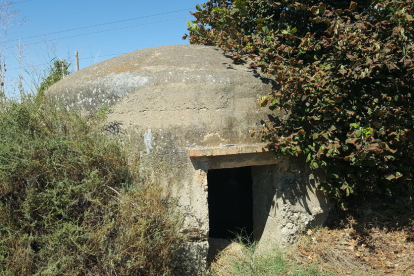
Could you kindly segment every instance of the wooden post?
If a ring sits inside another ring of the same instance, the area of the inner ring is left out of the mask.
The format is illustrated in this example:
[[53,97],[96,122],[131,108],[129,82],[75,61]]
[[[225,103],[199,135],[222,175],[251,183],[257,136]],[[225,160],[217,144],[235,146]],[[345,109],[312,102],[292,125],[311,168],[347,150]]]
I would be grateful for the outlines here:
[[79,62],[78,51],[75,51],[76,66],[76,71],[79,71]]

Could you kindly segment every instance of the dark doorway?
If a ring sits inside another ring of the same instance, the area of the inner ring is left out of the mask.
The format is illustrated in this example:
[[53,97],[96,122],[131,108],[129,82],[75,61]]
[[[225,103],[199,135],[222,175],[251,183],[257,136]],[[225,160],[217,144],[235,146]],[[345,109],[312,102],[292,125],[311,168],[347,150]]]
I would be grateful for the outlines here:
[[208,183],[209,224],[210,229],[209,238],[234,239],[239,235],[250,240],[252,236],[253,226],[253,209],[252,186],[251,167],[242,167],[240,168],[222,169],[212,170],[208,171],[207,177]]

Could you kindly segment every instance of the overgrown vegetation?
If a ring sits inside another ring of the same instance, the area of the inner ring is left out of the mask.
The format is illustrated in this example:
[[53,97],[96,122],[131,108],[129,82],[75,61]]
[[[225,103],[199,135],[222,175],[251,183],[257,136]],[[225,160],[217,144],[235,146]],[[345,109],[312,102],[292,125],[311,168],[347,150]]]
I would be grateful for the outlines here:
[[194,14],[196,20],[189,24],[189,41],[193,44],[217,45],[227,52],[232,52],[235,62],[249,62],[251,68],[259,70],[278,84],[272,93],[261,98],[260,105],[266,106],[271,110],[287,110],[290,115],[267,122],[258,133],[274,151],[280,154],[304,157],[312,169],[325,169],[328,179],[319,186],[332,199],[340,201],[350,194],[365,191],[376,191],[394,194],[413,193],[414,158],[414,2],[410,0],[331,1],[295,0],[272,1],[266,0],[211,0],[197,8]]
[[73,111],[68,111],[42,97],[35,99],[28,97],[19,102],[3,99],[0,108],[0,214],[0,275],[168,275],[174,264],[173,256],[179,242],[178,229],[180,220],[170,200],[161,198],[160,190],[155,185],[135,185],[133,169],[128,164],[126,156],[117,139],[112,139],[109,133],[104,133],[99,126],[99,118],[85,118]]
[[275,249],[260,253],[256,253],[256,244],[245,245],[240,239],[237,243],[235,242],[222,252],[216,261],[212,264],[210,276],[227,276],[270,276],[279,275],[302,276],[323,276],[336,275],[329,272],[320,271],[314,266],[308,266],[304,265],[298,266],[291,261],[286,260],[279,250]]

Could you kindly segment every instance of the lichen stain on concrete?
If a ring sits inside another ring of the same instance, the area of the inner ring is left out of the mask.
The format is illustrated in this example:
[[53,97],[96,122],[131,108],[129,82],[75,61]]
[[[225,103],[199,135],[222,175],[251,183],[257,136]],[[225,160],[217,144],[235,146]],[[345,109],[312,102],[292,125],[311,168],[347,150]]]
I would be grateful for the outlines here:
[[144,142],[146,149],[146,151],[149,155],[150,153],[150,152],[153,148],[152,144],[153,140],[152,132],[151,129],[148,129],[144,134]]
[[222,138],[220,134],[218,133],[209,133],[203,136],[202,142],[207,145],[217,145],[223,143],[225,143],[226,140]]
[[141,87],[145,85],[149,82],[149,78],[144,76],[138,76],[130,72],[124,72],[120,73],[111,73],[104,77],[99,77],[92,82],[106,87],[110,87],[113,91],[118,97],[122,97],[125,93],[125,87],[129,88],[134,89]]

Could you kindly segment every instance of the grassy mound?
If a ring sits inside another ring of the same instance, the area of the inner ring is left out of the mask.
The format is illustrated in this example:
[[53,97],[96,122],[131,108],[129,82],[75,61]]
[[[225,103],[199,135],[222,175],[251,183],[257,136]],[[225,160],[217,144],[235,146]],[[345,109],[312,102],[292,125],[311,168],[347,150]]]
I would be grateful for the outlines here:
[[85,118],[74,112],[61,108],[45,100],[27,98],[20,102],[5,99],[0,104],[0,275],[168,275],[174,265],[173,256],[178,244],[178,220],[171,201],[161,198],[159,189],[151,185],[136,185],[125,155],[119,143],[98,127],[98,119]]

